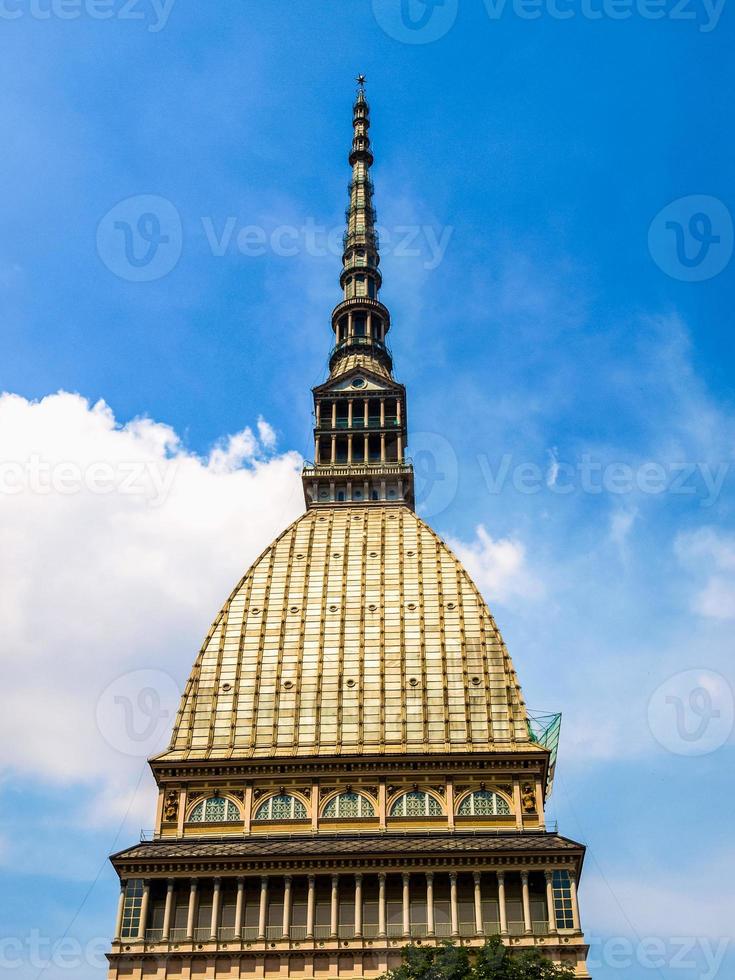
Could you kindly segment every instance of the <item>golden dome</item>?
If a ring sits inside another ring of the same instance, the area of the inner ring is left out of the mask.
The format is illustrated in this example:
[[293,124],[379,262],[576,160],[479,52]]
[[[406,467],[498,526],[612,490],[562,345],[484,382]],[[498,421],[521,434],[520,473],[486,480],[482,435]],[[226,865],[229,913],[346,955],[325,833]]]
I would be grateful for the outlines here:
[[402,507],[346,507],[310,510],[287,529],[254,563],[230,596],[211,627],[184,691],[166,760],[368,755],[535,749],[529,738],[526,710],[510,658],[490,612],[463,566],[436,534],[409,509]]

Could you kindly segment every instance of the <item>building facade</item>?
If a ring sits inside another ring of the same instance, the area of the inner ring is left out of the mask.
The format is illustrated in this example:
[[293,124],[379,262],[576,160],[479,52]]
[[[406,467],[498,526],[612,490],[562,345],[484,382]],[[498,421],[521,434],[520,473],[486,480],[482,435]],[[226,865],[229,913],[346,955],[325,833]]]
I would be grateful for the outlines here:
[[436,944],[448,939],[474,948],[496,933],[513,949],[536,948],[589,978],[576,895],[585,849],[546,825],[545,807],[553,776],[559,718],[529,716],[506,646],[484,600],[456,556],[414,512],[413,471],[407,456],[406,391],[393,377],[389,312],[379,299],[382,282],[373,197],[369,107],[361,78],[354,113],[340,302],[331,316],[334,339],[328,381],[315,389],[314,462],[303,469],[306,512],[265,551],[241,579],[213,623],[189,677],[167,751],[150,761],[159,792],[153,837],[111,857],[121,885],[108,976],[167,979],[376,977],[399,963],[405,943]]

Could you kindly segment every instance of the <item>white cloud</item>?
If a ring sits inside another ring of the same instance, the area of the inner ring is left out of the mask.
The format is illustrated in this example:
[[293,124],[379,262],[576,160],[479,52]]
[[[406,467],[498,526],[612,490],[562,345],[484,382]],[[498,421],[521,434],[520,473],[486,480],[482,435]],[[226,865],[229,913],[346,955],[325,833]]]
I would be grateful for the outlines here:
[[[104,402],[92,406],[79,395],[61,393],[33,402],[11,394],[0,395],[0,616],[5,627],[0,655],[4,668],[3,710],[0,714],[0,764],[6,773],[47,783],[89,782],[96,795],[86,814],[96,821],[121,817],[145,756],[162,747],[150,740],[167,738],[179,686],[184,684],[201,638],[236,581],[261,550],[303,509],[298,473],[302,460],[295,452],[276,453],[273,431],[265,421],[223,440],[206,458],[188,451],[170,426],[142,418],[120,425]],[[121,690],[138,713],[134,729],[142,734],[147,720],[165,711],[168,715],[149,738],[116,736],[113,713],[121,704]],[[138,691],[128,691],[117,677],[148,677],[152,670],[160,673]],[[103,714],[96,716],[98,700],[106,690]]]
[[675,544],[675,551],[681,563],[695,574],[699,583],[691,602],[692,610],[704,617],[719,620],[735,619],[735,536],[712,527],[703,527],[694,532],[678,535]]
[[513,597],[538,598],[544,591],[542,584],[527,567],[525,548],[521,542],[511,538],[493,539],[483,525],[477,525],[475,540],[468,542],[449,538],[449,543],[478,587],[489,601],[506,602]]

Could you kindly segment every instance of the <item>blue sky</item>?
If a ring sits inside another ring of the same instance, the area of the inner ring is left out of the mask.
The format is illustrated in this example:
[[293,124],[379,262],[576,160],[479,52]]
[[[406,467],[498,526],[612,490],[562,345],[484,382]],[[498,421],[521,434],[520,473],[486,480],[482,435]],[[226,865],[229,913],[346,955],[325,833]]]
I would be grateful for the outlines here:
[[[245,566],[301,508],[298,468],[310,452],[310,387],[323,379],[330,342],[329,314],[338,297],[339,258],[322,240],[344,220],[353,76],[365,72],[372,106],[376,193],[397,377],[406,384],[422,512],[464,558],[493,607],[532,709],[564,711],[559,776],[550,808],[562,831],[590,844],[581,899],[597,977],[709,979],[731,975],[732,847],[732,621],[735,616],[732,361],[733,260],[732,9],[693,2],[646,8],[642,0],[528,5],[445,0],[416,31],[401,22],[398,0],[221,0],[216,4],[112,3],[106,20],[92,1],[0,2],[0,184],[0,391],[0,444],[3,467],[38,457],[86,474],[99,461],[114,466],[114,492],[3,489],[0,517],[6,562],[2,577],[6,688],[0,848],[8,906],[2,918],[4,964],[19,980],[38,976],[49,948],[67,935],[71,967],[57,950],[44,978],[103,976],[98,954],[114,923],[115,882],[105,857],[152,823],[150,784],[140,747],[123,745],[96,720],[112,683],[129,672],[159,670],[182,685],[210,620]],[[143,195],[169,239],[160,268],[126,265],[114,221],[134,226]],[[121,470],[138,463],[141,493],[127,494]]]

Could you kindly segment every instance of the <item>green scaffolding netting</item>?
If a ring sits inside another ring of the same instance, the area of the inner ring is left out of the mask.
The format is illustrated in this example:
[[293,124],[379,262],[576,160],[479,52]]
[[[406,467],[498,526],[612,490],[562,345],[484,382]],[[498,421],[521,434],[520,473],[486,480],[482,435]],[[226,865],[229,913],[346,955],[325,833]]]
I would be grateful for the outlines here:
[[561,723],[562,717],[561,713],[528,713],[528,727],[530,740],[548,749],[550,753],[547,783],[547,797],[551,794],[559,744]]

